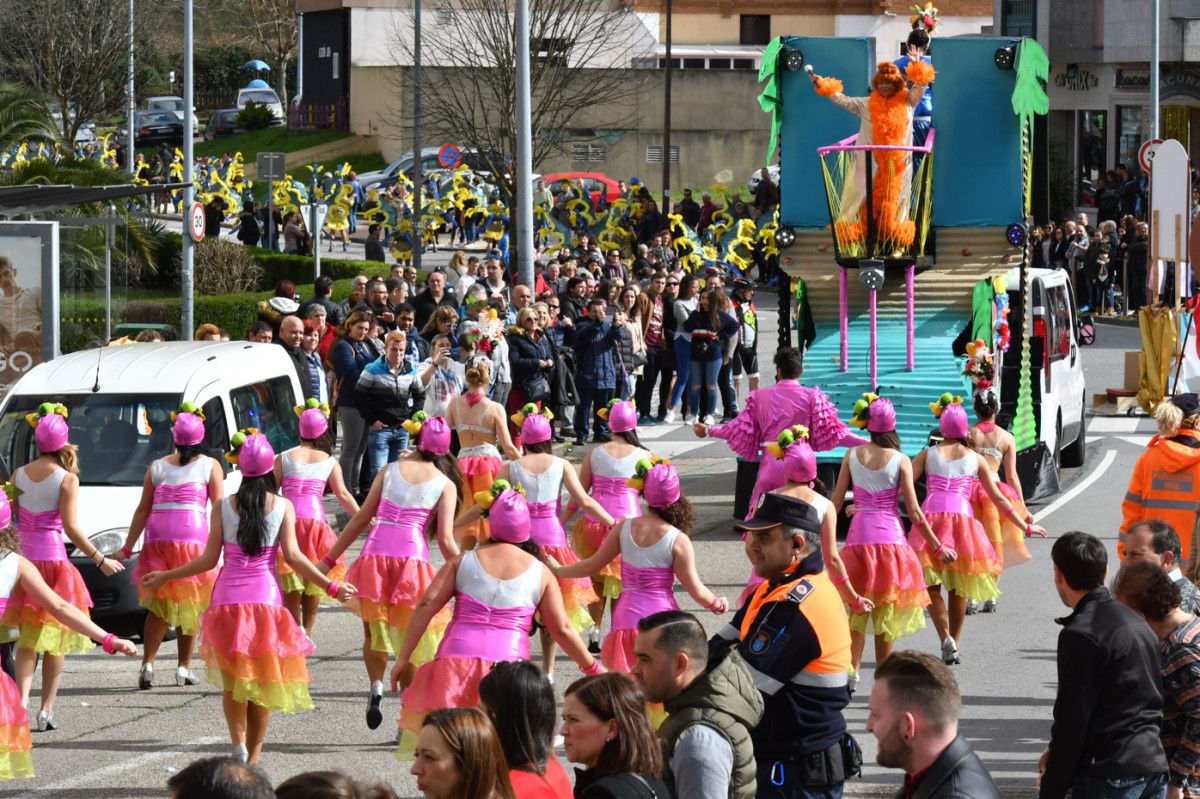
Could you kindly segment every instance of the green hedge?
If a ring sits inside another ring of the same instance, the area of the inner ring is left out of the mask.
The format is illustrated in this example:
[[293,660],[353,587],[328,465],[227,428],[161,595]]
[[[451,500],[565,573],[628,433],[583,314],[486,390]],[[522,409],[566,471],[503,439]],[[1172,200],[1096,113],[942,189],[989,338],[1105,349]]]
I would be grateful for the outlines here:
[[[313,257],[280,253],[260,248],[252,248],[252,253],[257,262],[263,267],[264,273],[260,285],[263,290],[272,290],[280,280],[291,280],[299,286],[311,286],[313,278]],[[321,273],[337,280],[350,279],[360,274],[370,275],[380,274],[386,277],[390,272],[390,266],[376,261],[364,261],[343,259],[323,258],[321,264]],[[302,289],[301,294],[307,294]]]

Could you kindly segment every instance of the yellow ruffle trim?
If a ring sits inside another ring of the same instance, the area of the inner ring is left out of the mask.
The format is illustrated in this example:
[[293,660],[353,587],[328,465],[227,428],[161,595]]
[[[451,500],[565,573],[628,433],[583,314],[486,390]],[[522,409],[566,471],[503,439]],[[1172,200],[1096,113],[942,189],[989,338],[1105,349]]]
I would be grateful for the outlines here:
[[40,625],[22,625],[16,641],[17,647],[31,649],[41,654],[60,655],[85,653],[95,648],[96,644],[88,637],[53,623]]
[[11,752],[0,752],[0,781],[6,781],[18,779],[31,779],[35,777],[30,750]]
[[[302,578],[294,571],[282,572],[278,575],[281,589],[283,593],[294,593],[301,592],[308,596],[317,596],[322,603],[329,604],[336,602],[335,598],[328,596],[324,588]],[[345,564],[338,564],[327,575],[330,579],[340,582],[344,582],[346,569]]]
[[[371,648],[376,651],[387,652],[390,656],[395,654],[402,648],[406,627],[390,626],[384,619],[368,622],[371,638]],[[445,632],[445,627],[429,627],[422,636],[411,658],[411,662],[417,666],[433,660]]]
[[314,706],[309,693],[308,684],[304,682],[295,682],[272,684],[264,684],[249,680],[236,678],[220,669],[209,668],[205,671],[210,682],[221,690],[231,692],[235,701],[252,703],[273,711],[281,711],[285,713],[312,710]]
[[998,598],[1001,594],[999,589],[996,575],[990,574],[973,575],[947,571],[941,572],[924,566],[924,572],[927,585],[931,587],[943,585],[949,590],[970,600],[985,601]]
[[194,636],[198,634],[200,625],[200,617],[208,606],[208,602],[176,602],[165,599],[140,600],[139,604],[177,630],[180,634]]
[[619,576],[605,575],[603,581],[602,596],[614,600],[620,597],[622,590],[622,582]]
[[887,604],[877,607],[869,613],[850,613],[850,627],[852,631],[873,635],[882,635],[886,641],[891,642],[912,634],[926,627],[924,606],[901,608],[891,604]]

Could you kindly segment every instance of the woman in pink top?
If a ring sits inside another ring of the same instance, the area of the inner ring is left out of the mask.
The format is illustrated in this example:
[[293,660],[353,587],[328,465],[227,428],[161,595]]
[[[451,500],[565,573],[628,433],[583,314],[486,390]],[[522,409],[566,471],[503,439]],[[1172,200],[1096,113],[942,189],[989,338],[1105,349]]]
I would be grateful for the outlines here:
[[[275,460],[274,475],[283,496],[291,502],[295,510],[297,544],[303,554],[313,563],[319,563],[329,552],[337,539],[328,522],[322,501],[327,485],[348,515],[353,517],[360,508],[346,487],[338,461],[332,457],[332,442],[328,433],[329,407],[314,404],[305,407],[297,406],[301,446],[281,453]],[[306,635],[311,636],[319,603],[323,598],[328,601],[319,585],[303,579],[281,558],[277,566],[286,606],[296,620],[302,623]],[[344,559],[338,559],[335,566],[325,574],[331,579],[342,581],[346,575]]]
[[[392,688],[403,687],[401,719],[402,736],[397,758],[408,759],[426,713],[441,707],[476,707],[479,702],[479,682],[499,660],[528,660],[533,617],[537,613],[553,638],[587,675],[600,672],[603,666],[590,655],[566,615],[556,579],[536,557],[537,547],[530,540],[529,508],[523,496],[515,490],[493,488],[491,498],[481,497],[489,506],[490,542],[447,561],[421,600],[411,620],[391,675]],[[434,660],[417,668],[411,658],[426,627],[451,599],[455,599],[452,618]]]
[[141,577],[148,572],[170,570],[196,559],[202,554],[209,534],[209,505],[216,509],[224,496],[224,474],[218,461],[204,454],[204,414],[192,404],[186,402],[181,410],[173,413],[172,437],[176,452],[153,462],[146,473],[141,499],[131,521],[125,544],[113,558],[123,561],[133,555],[133,548],[144,531],[145,537],[134,571],[134,583],[138,585],[139,603],[148,610],[143,633],[144,651],[138,682],[139,690],[152,688],[155,657],[168,628],[176,628],[178,661],[175,677],[176,686],[196,685],[199,681],[190,670],[191,657],[201,615],[208,605],[216,571],[212,570],[152,590],[140,584]]
[[354,595],[354,586],[326,579],[298,548],[295,536],[295,513],[290,501],[275,494],[274,467],[275,455],[266,437],[251,429],[234,435],[235,457],[243,478],[236,495],[225,499],[212,519],[209,540],[204,553],[195,561],[170,571],[146,573],[141,582],[154,590],[171,580],[186,578],[213,568],[224,557],[201,628],[201,651],[209,681],[223,691],[223,706],[235,758],[257,765],[272,710],[293,711],[312,709],[306,660],[314,648],[284,605],[275,566],[280,552],[304,578],[323,585],[326,593],[344,603]]

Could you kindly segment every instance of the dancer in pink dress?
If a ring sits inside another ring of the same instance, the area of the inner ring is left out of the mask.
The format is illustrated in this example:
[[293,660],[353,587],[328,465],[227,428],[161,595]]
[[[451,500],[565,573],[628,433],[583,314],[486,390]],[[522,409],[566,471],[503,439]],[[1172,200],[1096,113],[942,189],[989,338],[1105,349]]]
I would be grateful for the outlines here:
[[[908,538],[922,564],[931,602],[930,615],[942,644],[942,659],[949,664],[960,663],[959,646],[968,600],[985,601],[1000,596],[996,578],[1001,569],[999,559],[981,524],[974,517],[970,499],[977,479],[1002,514],[1025,526],[1027,536],[1046,536],[1043,528],[1020,519],[1011,503],[1000,493],[984,460],[968,443],[968,419],[960,399],[951,402],[945,395],[932,405],[939,419],[939,429],[943,440],[920,453],[913,461],[914,480],[927,473],[927,494],[922,509],[940,546],[952,548],[957,557],[950,562],[937,558],[938,549],[914,530]],[[942,585],[948,590],[949,608],[941,597]]]
[[[503,466],[496,479],[520,486],[524,490],[531,518],[531,538],[544,555],[563,565],[575,564],[579,559],[568,543],[564,529],[559,519],[561,491],[565,488],[573,501],[597,519],[606,520],[611,528],[613,520],[600,504],[590,497],[583,488],[572,464],[564,459],[553,455],[551,417],[548,412],[539,410],[534,406],[527,406],[511,417],[520,432],[526,455]],[[594,626],[588,607],[599,600],[589,578],[559,578],[559,586],[568,617],[581,634]],[[557,646],[545,630],[539,629],[543,670],[553,682],[553,663]],[[458,518],[456,525],[470,524],[480,516],[481,508],[477,505]]]
[[[16,529],[12,524],[12,514],[7,493],[0,491],[0,617],[2,617],[14,590],[18,590],[49,613],[64,627],[101,643],[105,652],[112,654],[119,652],[131,656],[137,654],[134,644],[96,626],[87,615],[55,594],[34,564],[19,554],[20,540]],[[34,776],[30,754],[31,740],[28,715],[19,690],[8,674],[0,670],[0,782],[16,779],[28,779]]]
[[[403,452],[400,459],[379,471],[360,510],[347,525],[319,566],[329,570],[369,524],[371,528],[360,555],[350,567],[348,578],[357,587],[358,595],[350,608],[363,621],[363,657],[370,685],[366,722],[369,729],[376,729],[382,722],[383,681],[389,656],[400,651],[418,602],[434,581],[435,573],[429,562],[429,532],[433,528],[443,557],[450,560],[460,552],[453,536],[453,522],[463,500],[463,478],[450,451],[450,428],[440,416],[405,424],[416,444],[416,450]],[[432,659],[450,614],[442,613],[426,621],[421,639],[408,656],[417,664]]]
[[202,554],[209,535],[209,506],[218,507],[224,493],[224,475],[220,463],[204,454],[204,418],[201,410],[188,402],[178,411],[173,413],[172,437],[176,452],[153,462],[146,473],[140,503],[134,512],[124,546],[113,558],[122,561],[133,556],[133,548],[144,533],[145,537],[132,578],[139,591],[139,604],[147,609],[143,637],[144,651],[137,685],[142,691],[152,688],[156,654],[170,626],[177,630],[177,665],[174,684],[182,686],[200,683],[189,667],[202,612],[208,607],[216,569],[151,590],[140,584],[141,577],[148,572],[170,570],[196,559]]
[[[121,563],[104,555],[85,536],[75,520],[79,485],[76,445],[70,444],[66,407],[44,403],[26,419],[35,427],[34,438],[40,457],[14,471],[13,482],[20,493],[17,503],[21,553],[33,564],[54,593],[86,615],[93,602],[79,572],[69,560],[61,536],[65,532],[80,554],[92,560],[107,577],[125,569]],[[23,705],[27,703],[39,654],[42,668],[41,706],[33,726],[37,732],[56,728],[54,709],[66,653],[84,653],[94,647],[88,637],[61,624],[55,616],[17,585],[10,597],[0,627],[18,628],[15,674]]]
[[[350,518],[360,510],[345,484],[339,463],[332,455],[332,443],[328,434],[329,406],[311,405],[297,408],[301,446],[277,455],[274,472],[283,496],[291,502],[295,510],[297,546],[312,563],[320,563],[336,541],[336,536],[328,523],[322,498],[327,485]],[[331,601],[317,584],[302,579],[281,557],[277,567],[286,608],[303,627],[306,635],[311,637],[320,600]],[[344,559],[338,559],[325,576],[338,581],[345,579],[346,572]]]
[[224,499],[212,520],[209,541],[200,559],[170,571],[146,573],[141,582],[154,589],[170,580],[186,578],[211,569],[224,557],[201,628],[201,652],[208,680],[223,691],[223,707],[235,758],[257,765],[272,710],[291,712],[312,709],[306,660],[314,648],[284,605],[275,566],[280,552],[304,578],[323,585],[326,593],[344,603],[354,595],[354,586],[326,579],[298,548],[295,535],[295,513],[290,501],[275,494],[274,466],[275,454],[265,436],[250,428],[231,437],[242,480],[236,495]]
[[687,534],[695,523],[695,514],[689,501],[682,496],[678,474],[668,462],[657,459],[648,470],[641,464],[631,487],[643,493],[649,508],[645,516],[619,519],[595,554],[573,566],[555,566],[554,573],[561,578],[595,574],[620,554],[622,592],[613,610],[612,627],[602,646],[602,659],[609,670],[630,672],[635,661],[634,648],[638,620],[662,610],[679,610],[673,594],[674,581],[678,578],[694,601],[720,616],[728,610],[728,600],[716,595],[704,585],[696,571],[693,548]]
[[[873,398],[865,410],[855,415],[855,422],[864,423],[871,437],[870,443],[850,449],[844,457],[832,501],[837,510],[844,505],[847,489],[853,486],[851,526],[840,555],[851,587],[872,604],[870,609],[852,608],[851,626],[852,690],[858,683],[867,634],[873,635],[876,667],[890,655],[896,640],[925,628],[924,610],[930,603],[920,561],[907,540],[898,505],[901,496],[916,518],[920,518],[910,459],[901,453],[894,407],[887,398]],[[955,556],[953,549],[934,539],[928,520],[919,520],[917,526],[941,563],[951,562]]]
[[[516,490],[493,487],[494,500],[488,509],[490,542],[447,561],[421,600],[405,634],[404,643],[391,674],[392,691],[402,686],[401,742],[396,757],[408,760],[425,716],[435,709],[446,707],[476,707],[479,703],[478,684],[497,661],[530,659],[529,633],[536,613],[550,634],[587,676],[604,671],[600,661],[589,654],[567,616],[555,576],[536,557],[537,547],[530,539],[530,515],[525,498]],[[417,668],[411,658],[428,623],[454,598],[453,617],[434,660]]]
[[[614,401],[605,411],[614,440],[596,447],[586,455],[580,470],[580,482],[612,519],[633,518],[642,515],[637,492],[626,484],[634,475],[637,462],[650,458],[650,454],[641,444],[636,432],[637,416],[635,406],[627,401]],[[589,652],[600,653],[600,629],[606,601],[618,599],[621,592],[621,574],[619,560],[611,558],[603,562],[601,569],[591,576],[598,599],[589,609],[595,626],[589,632]],[[576,523],[573,533],[574,548],[580,557],[588,558],[597,552],[612,526],[585,512]],[[579,507],[573,500],[563,513],[562,524],[565,529]]]

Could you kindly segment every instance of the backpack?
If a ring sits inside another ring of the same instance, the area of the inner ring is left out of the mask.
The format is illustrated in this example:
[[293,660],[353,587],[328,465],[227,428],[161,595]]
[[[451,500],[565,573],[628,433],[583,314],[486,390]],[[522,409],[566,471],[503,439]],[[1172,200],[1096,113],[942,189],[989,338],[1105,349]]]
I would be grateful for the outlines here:
[[242,219],[241,225],[238,234],[239,241],[256,243],[260,237],[260,231],[257,218],[251,214],[246,214]]

